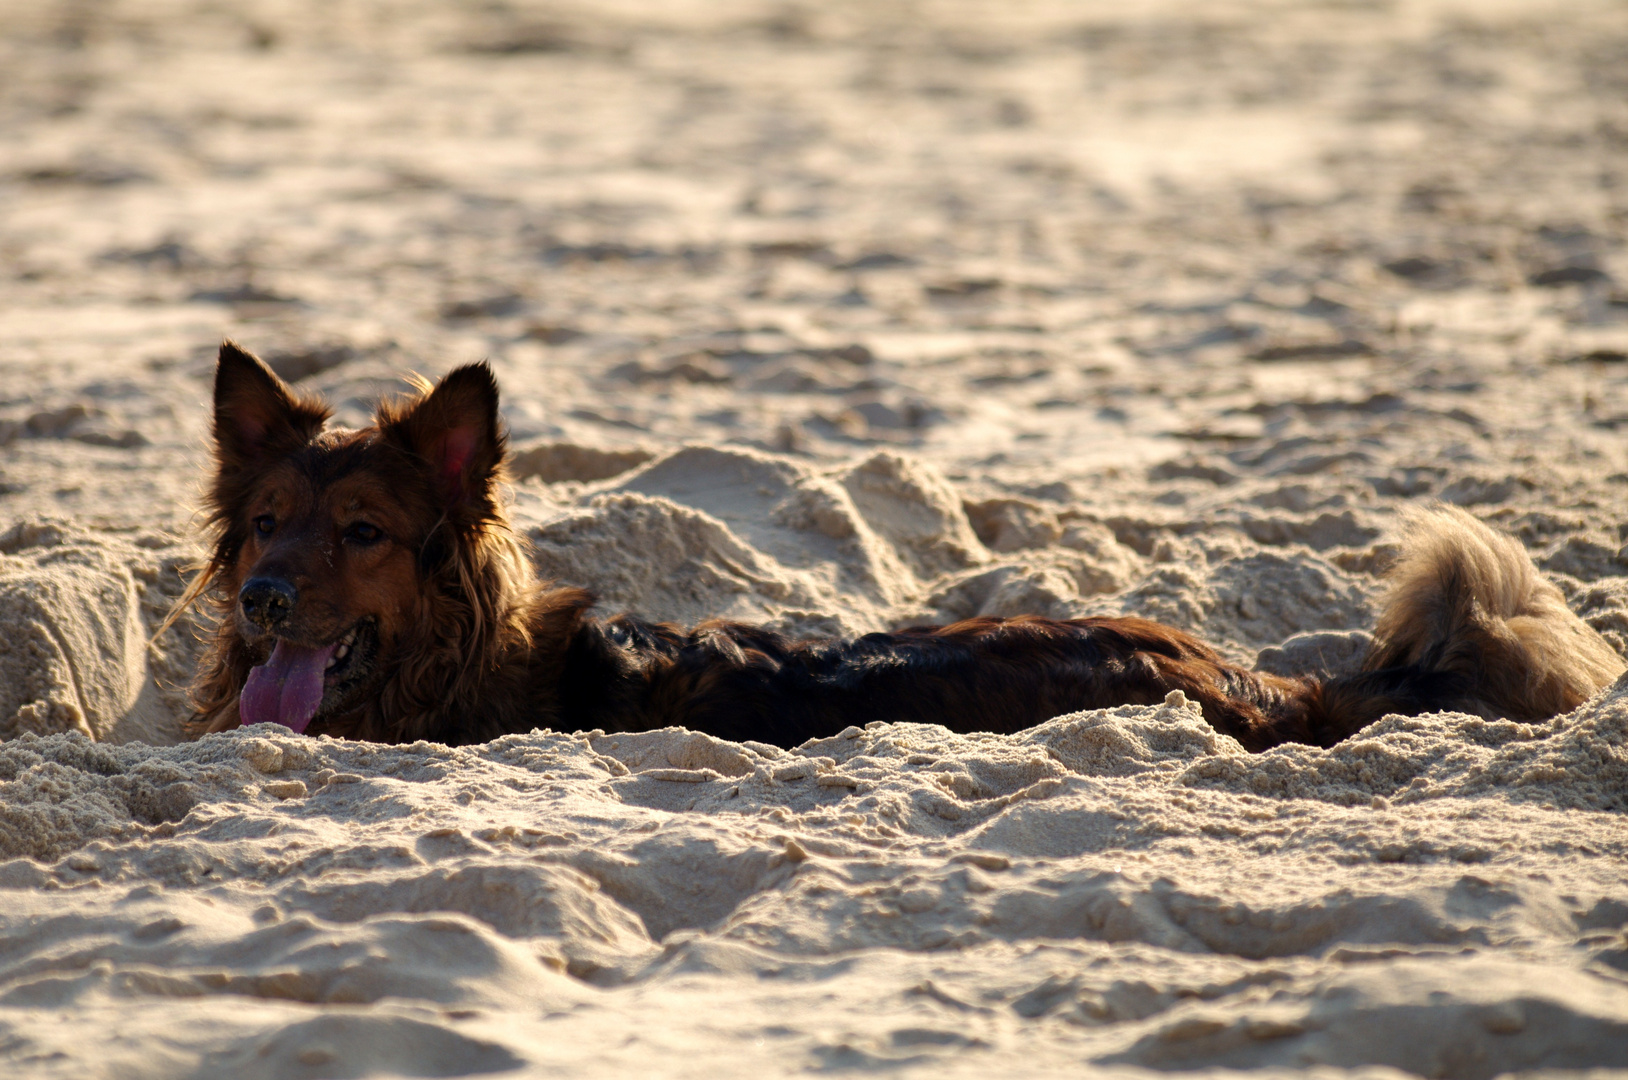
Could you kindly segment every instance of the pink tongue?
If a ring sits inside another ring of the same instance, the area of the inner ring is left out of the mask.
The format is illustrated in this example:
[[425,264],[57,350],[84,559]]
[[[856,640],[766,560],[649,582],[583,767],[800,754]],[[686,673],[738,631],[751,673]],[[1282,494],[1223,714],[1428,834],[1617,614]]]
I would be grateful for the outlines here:
[[295,645],[279,639],[267,663],[252,668],[239,700],[240,720],[246,724],[273,722],[302,733],[314,716],[322,700],[324,674],[327,663],[337,649],[338,642],[316,648]]

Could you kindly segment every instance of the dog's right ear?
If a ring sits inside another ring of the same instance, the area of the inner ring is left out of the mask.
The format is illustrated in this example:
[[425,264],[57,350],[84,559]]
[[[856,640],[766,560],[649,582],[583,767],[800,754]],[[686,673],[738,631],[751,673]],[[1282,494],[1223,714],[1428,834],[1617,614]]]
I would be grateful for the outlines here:
[[298,396],[260,360],[228,339],[220,347],[215,378],[213,432],[218,458],[223,466],[249,464],[270,454],[290,451],[312,440],[332,413],[324,404]]

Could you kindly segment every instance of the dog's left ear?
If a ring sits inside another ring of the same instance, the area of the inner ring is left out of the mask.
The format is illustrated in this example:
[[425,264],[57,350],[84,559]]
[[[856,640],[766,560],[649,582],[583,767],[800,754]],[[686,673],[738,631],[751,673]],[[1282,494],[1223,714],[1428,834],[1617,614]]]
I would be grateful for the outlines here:
[[445,375],[430,393],[395,417],[379,417],[383,437],[423,459],[448,511],[469,510],[482,517],[492,510],[492,484],[505,452],[505,439],[498,413],[498,389],[490,367],[485,362],[462,366]]

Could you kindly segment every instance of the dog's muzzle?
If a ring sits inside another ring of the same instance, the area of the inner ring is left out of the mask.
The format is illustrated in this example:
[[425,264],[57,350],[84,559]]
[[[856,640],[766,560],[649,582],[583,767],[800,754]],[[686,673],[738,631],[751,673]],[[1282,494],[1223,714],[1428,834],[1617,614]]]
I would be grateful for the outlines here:
[[297,591],[291,583],[281,579],[268,577],[257,577],[246,582],[239,593],[239,602],[244,616],[253,623],[268,631],[275,629],[292,614],[297,600]]

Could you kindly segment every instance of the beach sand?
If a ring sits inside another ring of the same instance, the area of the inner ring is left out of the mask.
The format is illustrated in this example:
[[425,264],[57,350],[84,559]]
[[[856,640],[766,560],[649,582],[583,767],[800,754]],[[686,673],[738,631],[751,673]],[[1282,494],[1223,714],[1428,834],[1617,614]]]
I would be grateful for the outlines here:
[[1385,719],[1338,747],[1246,754],[1183,701],[1061,716],[1018,736],[961,735],[887,718],[790,751],[688,733],[535,732],[459,749],[314,740],[267,725],[185,743],[180,727],[198,627],[158,628],[200,549],[197,516],[215,347],[230,335],[357,425],[404,377],[490,358],[514,440],[513,513],[545,576],[597,590],[603,609],[683,621],[723,615],[819,635],[989,614],[1143,614],[1201,634],[1233,659],[1283,673],[1340,672],[1361,663],[1403,507],[1439,499],[1515,534],[1583,618],[1628,654],[1628,20],[1609,2],[1157,3],[373,3],[0,2],[0,1071],[53,1077],[758,1076],[807,1071],[926,1076],[1217,1073],[1485,1078],[1516,1070],[1628,1069],[1628,680],[1544,725],[1445,715]]

